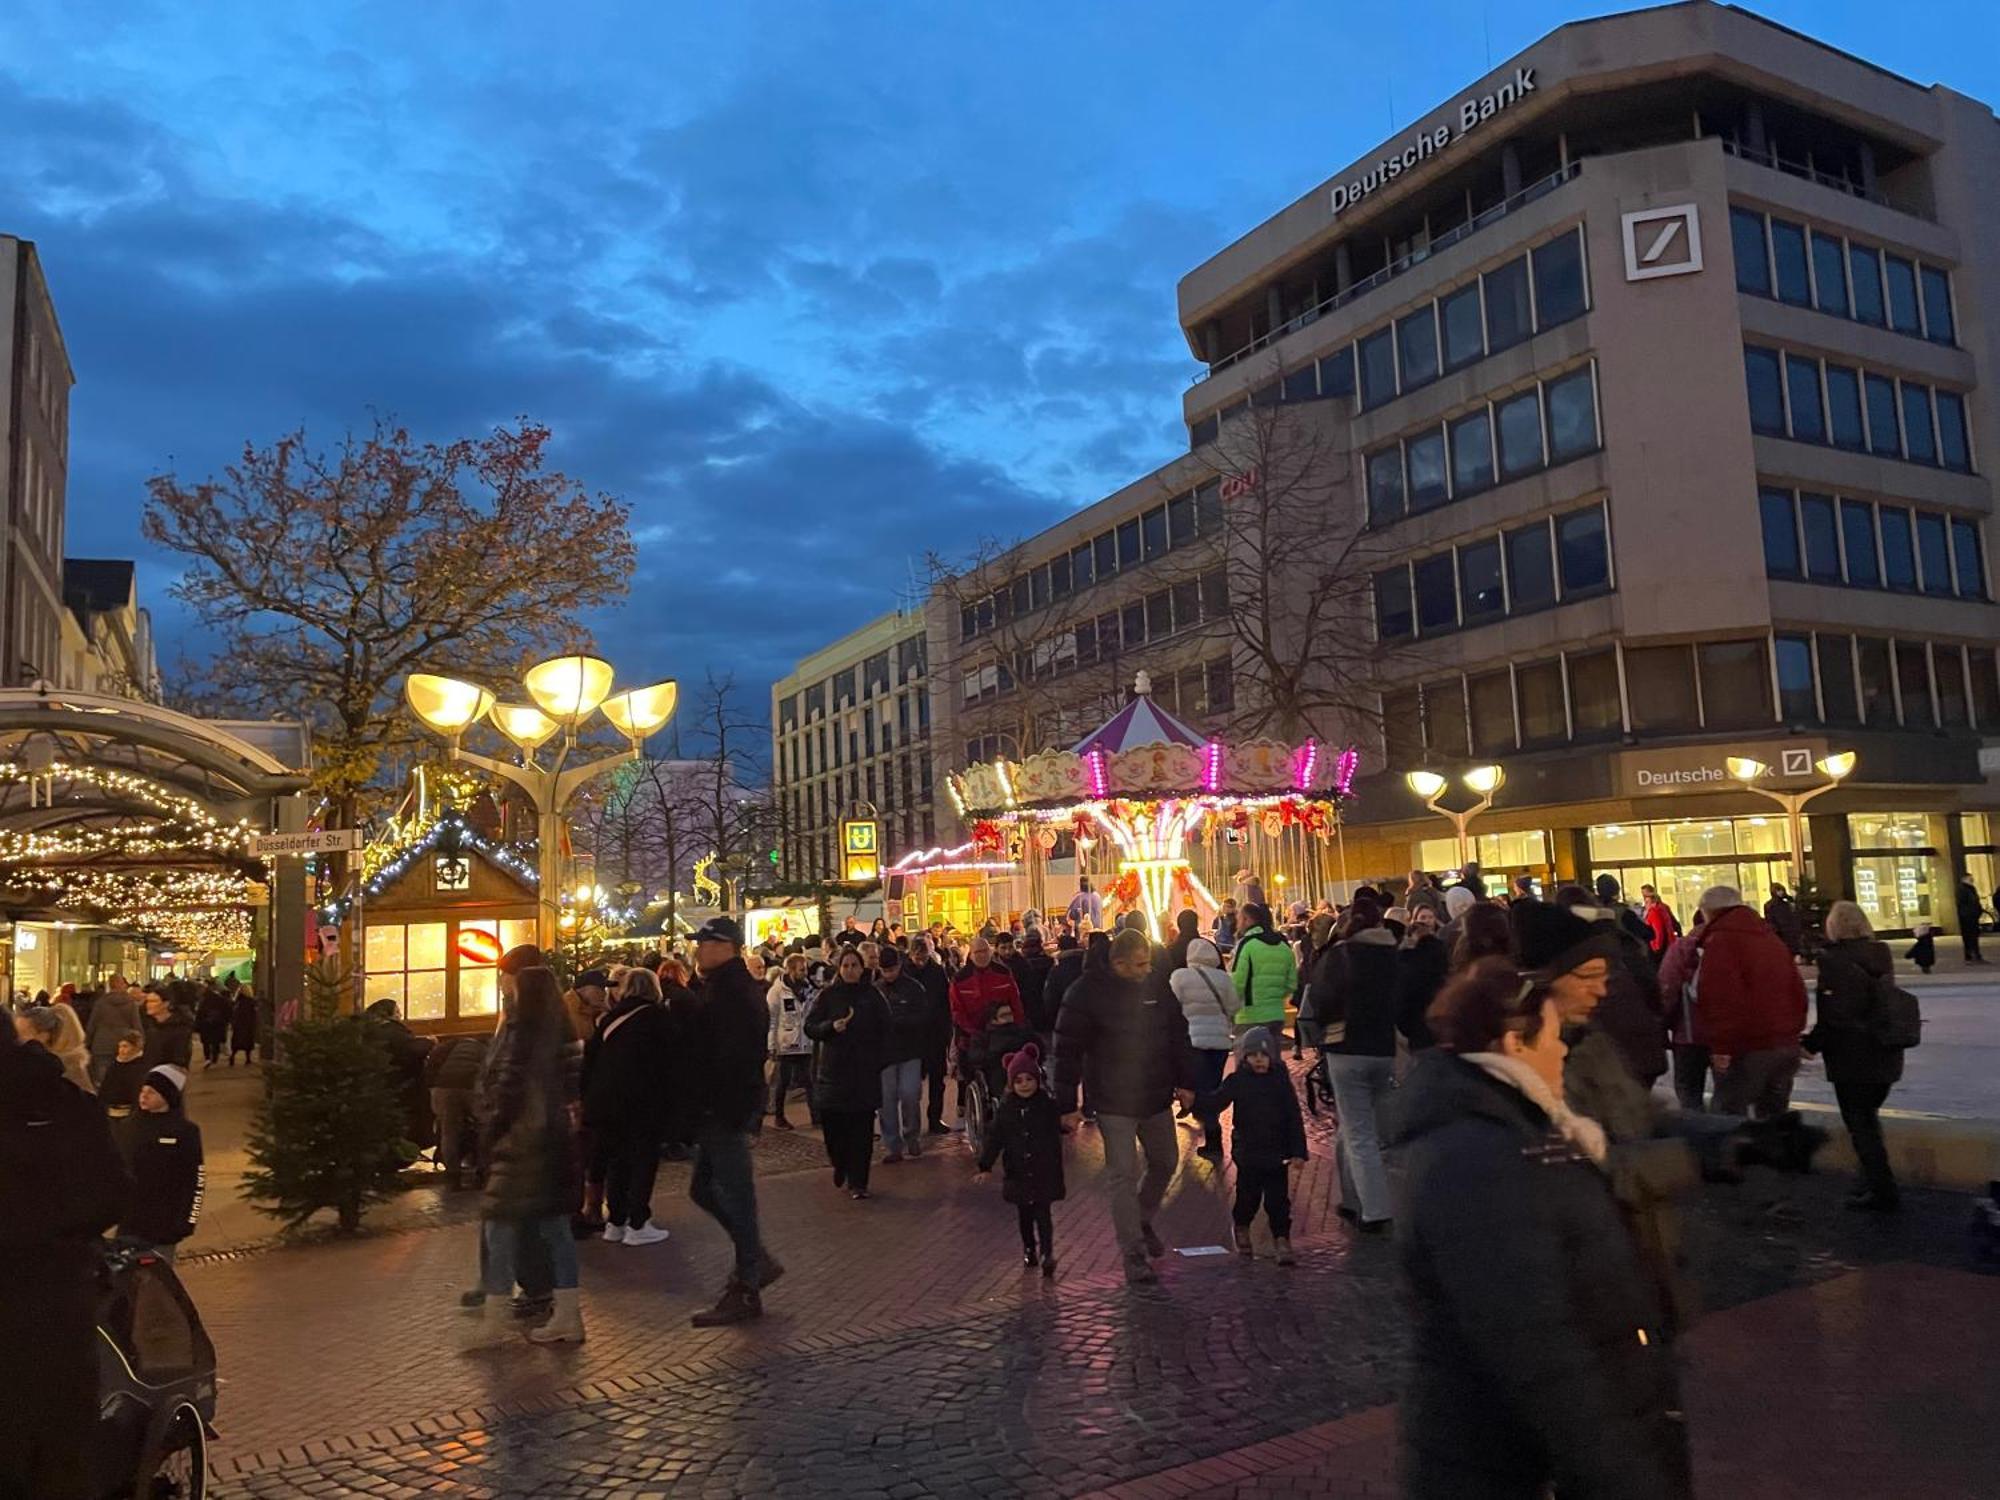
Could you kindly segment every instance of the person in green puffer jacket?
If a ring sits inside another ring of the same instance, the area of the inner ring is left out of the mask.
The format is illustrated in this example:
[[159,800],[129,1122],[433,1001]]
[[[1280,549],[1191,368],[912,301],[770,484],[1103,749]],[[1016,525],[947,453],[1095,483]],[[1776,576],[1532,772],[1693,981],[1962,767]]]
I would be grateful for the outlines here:
[[1233,1019],[1237,1028],[1258,1025],[1272,1026],[1281,1035],[1288,1005],[1298,989],[1297,963],[1291,944],[1276,930],[1268,906],[1255,902],[1243,907],[1244,929],[1236,945],[1231,971],[1237,994],[1243,1003]]

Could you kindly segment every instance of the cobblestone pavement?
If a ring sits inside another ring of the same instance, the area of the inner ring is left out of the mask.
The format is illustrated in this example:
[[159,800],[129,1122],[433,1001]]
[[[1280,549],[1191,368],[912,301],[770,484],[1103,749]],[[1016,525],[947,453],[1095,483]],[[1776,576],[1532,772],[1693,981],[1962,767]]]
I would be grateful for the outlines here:
[[[591,1243],[583,1251],[588,1342],[579,1349],[512,1348],[469,1357],[451,1351],[454,1291],[472,1274],[473,1234],[467,1225],[192,1264],[185,1275],[217,1342],[223,1375],[217,1493],[226,1496],[450,1495],[511,1497],[1072,1495],[1393,1494],[1391,1402],[1406,1345],[1389,1244],[1351,1236],[1332,1211],[1337,1190],[1321,1127],[1300,1199],[1297,1270],[1225,1256],[1170,1257],[1159,1288],[1124,1288],[1095,1180],[1100,1160],[1094,1132],[1079,1138],[1056,1232],[1063,1273],[1052,1283],[1020,1271],[1011,1214],[955,1142],[877,1174],[877,1197],[857,1205],[799,1166],[808,1136],[759,1146],[767,1235],[789,1269],[761,1323],[733,1330],[692,1331],[685,1317],[710,1298],[727,1259],[722,1235],[665,1185],[656,1202],[675,1239],[643,1250]],[[1914,1403],[1929,1421],[1964,1433],[1938,1473],[1990,1474],[1996,1464],[1994,1282],[1969,1275],[1964,1198],[1915,1192],[1899,1221],[1858,1220],[1838,1208],[1840,1178],[1791,1184],[1791,1213],[1770,1213],[1771,1179],[1709,1193],[1691,1216],[1689,1240],[1712,1316],[1689,1341],[1702,1472],[1735,1476],[1722,1495],[1811,1437],[1820,1414],[1837,1414],[1850,1435],[1872,1432]],[[1171,1245],[1193,1249],[1227,1240],[1227,1176],[1190,1157],[1158,1222]],[[1953,1318],[1952,1335],[1891,1357],[1895,1328]],[[1821,1488],[1819,1495],[1958,1494],[1942,1482],[1922,1490]],[[1767,1432],[1745,1414],[1780,1412]]]

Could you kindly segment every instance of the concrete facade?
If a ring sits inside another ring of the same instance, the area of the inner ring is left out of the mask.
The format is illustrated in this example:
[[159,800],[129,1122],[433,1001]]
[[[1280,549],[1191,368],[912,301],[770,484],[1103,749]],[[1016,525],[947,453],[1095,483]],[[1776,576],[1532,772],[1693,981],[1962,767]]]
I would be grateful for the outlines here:
[[0,684],[21,685],[59,678],[63,643],[62,567],[68,448],[68,404],[73,375],[39,257],[32,242],[0,234],[0,390],[0,548],[0,590]]

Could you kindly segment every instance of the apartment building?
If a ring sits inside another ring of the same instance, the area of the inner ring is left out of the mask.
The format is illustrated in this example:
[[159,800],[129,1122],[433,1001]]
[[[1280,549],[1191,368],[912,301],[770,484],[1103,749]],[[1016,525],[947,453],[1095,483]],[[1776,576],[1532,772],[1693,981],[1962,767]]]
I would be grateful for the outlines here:
[[1353,724],[1365,770],[1346,830],[1350,857],[1378,872],[1459,862],[1452,831],[1404,785],[1405,771],[1500,763],[1507,776],[1473,851],[1489,868],[1561,879],[1599,871],[1659,885],[1683,909],[1703,886],[1727,880],[1754,894],[1796,875],[1783,812],[1735,779],[1731,757],[1768,764],[1767,789],[1797,793],[1827,784],[1819,759],[1852,750],[1855,770],[1810,804],[1808,872],[1828,894],[1853,894],[1883,929],[1954,923],[1952,884],[1968,868],[1985,893],[2000,879],[2000,799],[1982,772],[1982,744],[2000,738],[1991,478],[2000,425],[1981,379],[2000,351],[1994,247],[2000,240],[2000,127],[1986,103],[1908,80],[1739,9],[1698,0],[1564,25],[1330,177],[1183,278],[1179,319],[1203,371],[1184,398],[1191,448],[1197,456],[1266,407],[1319,404],[1349,427],[1353,493],[1389,556],[1375,569],[1369,648],[1383,663],[1375,722]]
[[893,611],[809,655],[771,689],[772,767],[781,879],[800,883],[839,879],[839,823],[865,803],[880,817],[889,856],[936,844],[942,826],[935,804],[937,768],[932,757],[932,709],[924,619],[918,612]]
[[62,568],[68,451],[68,404],[73,374],[35,244],[0,233],[0,417],[0,608],[0,685],[15,686],[58,679],[63,648]]

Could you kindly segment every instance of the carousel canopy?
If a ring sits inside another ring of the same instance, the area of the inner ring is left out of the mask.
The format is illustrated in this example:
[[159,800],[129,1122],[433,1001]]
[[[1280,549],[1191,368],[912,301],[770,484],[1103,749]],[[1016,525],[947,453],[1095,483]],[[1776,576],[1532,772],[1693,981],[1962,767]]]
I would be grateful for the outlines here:
[[1157,744],[1178,745],[1199,748],[1205,743],[1204,736],[1154,702],[1150,695],[1150,677],[1142,671],[1135,681],[1135,698],[1108,721],[1078,743],[1072,752],[1083,756],[1094,750],[1115,754],[1130,749]]

